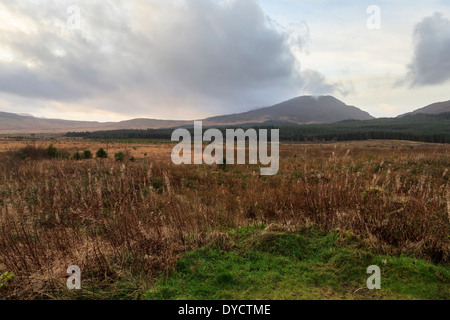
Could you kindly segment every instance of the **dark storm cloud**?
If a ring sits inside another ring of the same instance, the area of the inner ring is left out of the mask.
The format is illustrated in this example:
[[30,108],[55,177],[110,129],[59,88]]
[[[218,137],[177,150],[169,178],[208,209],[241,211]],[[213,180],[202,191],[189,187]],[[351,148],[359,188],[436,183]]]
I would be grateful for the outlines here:
[[39,1],[16,1],[10,6],[11,12],[23,20],[29,20],[38,32],[26,32],[15,30],[3,30],[0,34],[0,43],[15,55],[14,62],[0,62],[0,91],[27,97],[62,101],[90,101],[100,97],[104,101],[107,95],[122,95],[121,103],[115,103],[114,99],[102,109],[122,112],[124,99],[137,108],[129,112],[141,113],[151,106],[185,105],[194,108],[232,109],[226,111],[239,111],[244,106],[249,107],[296,95],[300,93],[325,94],[331,93],[334,89],[318,71],[307,70],[300,72],[297,61],[291,52],[289,33],[276,27],[276,23],[265,15],[257,1],[251,0],[217,1],[208,0],[156,1],[79,1],[82,20],[82,30],[66,30],[67,8],[72,1],[55,1],[48,5],[39,4]]
[[414,32],[415,49],[412,63],[408,66],[409,70],[409,76],[412,86],[416,86],[435,85],[443,83],[450,79],[450,20],[443,17],[441,13],[437,13],[432,16],[424,19],[416,25]]

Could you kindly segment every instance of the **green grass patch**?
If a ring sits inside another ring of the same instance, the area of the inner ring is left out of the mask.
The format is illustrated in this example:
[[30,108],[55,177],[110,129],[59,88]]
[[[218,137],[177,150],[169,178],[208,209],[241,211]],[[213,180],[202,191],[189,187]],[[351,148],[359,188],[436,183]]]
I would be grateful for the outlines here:
[[[448,266],[436,265],[429,262],[408,257],[394,257],[373,254],[353,240],[336,232],[327,234],[311,229],[293,233],[264,231],[263,227],[248,227],[229,231],[231,245],[231,249],[225,250],[221,247],[211,245],[187,253],[180,259],[176,268],[169,276],[158,279],[152,289],[145,293],[144,297],[148,299],[186,299],[191,300],[204,299],[209,300],[232,299],[410,299],[449,299],[450,270]],[[381,290],[367,290],[366,281],[369,276],[366,272],[369,265],[378,265],[381,269]]]

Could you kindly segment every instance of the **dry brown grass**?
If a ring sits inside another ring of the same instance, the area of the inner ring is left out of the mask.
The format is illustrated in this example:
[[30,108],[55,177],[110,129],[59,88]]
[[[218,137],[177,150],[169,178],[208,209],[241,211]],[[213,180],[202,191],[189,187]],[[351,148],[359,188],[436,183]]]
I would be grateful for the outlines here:
[[0,153],[14,152],[31,146],[37,148],[46,149],[51,143],[57,148],[68,152],[72,155],[77,151],[82,152],[86,150],[92,151],[94,155],[99,148],[104,148],[111,158],[118,152],[123,152],[136,158],[148,158],[153,160],[151,161],[170,161],[173,145],[166,143],[137,143],[129,144],[117,142],[105,143],[98,141],[89,141],[77,139],[36,140],[26,139],[22,140],[0,139]]
[[[264,224],[290,229],[305,225],[331,231],[336,230],[357,237],[377,252],[414,255],[441,263],[449,263],[450,197],[449,186],[450,146],[402,142],[371,142],[314,145],[300,144],[282,145],[279,175],[270,177],[260,177],[258,166],[227,166],[224,170],[215,166],[173,166],[170,161],[171,145],[116,144],[108,146],[109,153],[128,150],[138,158],[137,162],[118,163],[112,160],[58,160],[20,161],[4,152],[0,165],[0,269],[14,273],[19,279],[7,290],[0,290],[4,298],[57,298],[64,290],[67,266],[78,265],[83,271],[83,283],[94,285],[122,277],[126,274],[143,275],[149,283],[156,276],[174,266],[180,252],[211,242],[221,243],[225,235],[221,230],[240,226]],[[106,147],[97,142],[75,141],[57,141],[54,146],[72,151]],[[14,150],[23,146],[2,144],[4,150]]]

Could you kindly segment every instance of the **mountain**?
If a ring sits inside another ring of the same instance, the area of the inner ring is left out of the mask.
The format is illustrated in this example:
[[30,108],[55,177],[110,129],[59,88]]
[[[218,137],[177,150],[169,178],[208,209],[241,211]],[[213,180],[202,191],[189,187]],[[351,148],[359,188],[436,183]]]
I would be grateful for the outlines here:
[[450,112],[450,99],[449,101],[441,102],[432,104],[428,106],[421,108],[409,113],[404,114],[399,116],[400,118],[403,117],[412,115],[423,114],[439,114],[443,113]]
[[41,133],[48,132],[64,132],[68,130],[75,130],[91,128],[95,128],[101,123],[97,122],[77,121],[73,121],[54,119],[43,119],[25,115],[20,115],[12,113],[0,112],[0,133],[22,133],[37,132]]
[[349,106],[334,97],[328,96],[313,97],[311,96],[302,96],[281,103],[274,106],[237,114],[209,118],[204,120],[204,125],[236,125],[246,123],[263,123],[267,122],[278,123],[302,124],[321,123],[331,123],[346,120],[366,120],[375,119],[370,114],[353,106]]
[[[355,107],[347,105],[334,97],[328,96],[315,97],[307,96],[301,96],[273,106],[242,113],[207,118],[203,120],[204,126],[214,126],[254,124],[297,124],[330,123],[346,120],[367,120],[374,119],[370,114]],[[180,121],[145,119],[134,119],[125,121],[104,123],[92,121],[76,121],[36,118],[31,116],[0,112],[0,133],[38,133],[80,131],[116,130],[125,129],[154,129],[171,128],[185,126],[192,126],[193,121]]]
[[173,121],[146,119],[136,119],[118,122],[107,122],[103,123],[94,121],[75,121],[55,119],[50,119],[36,118],[32,116],[24,116],[12,113],[0,112],[0,134],[25,133],[57,133],[74,131],[78,132],[83,131],[114,130],[127,129],[144,129],[153,128],[157,129],[175,127],[186,124],[184,121]]

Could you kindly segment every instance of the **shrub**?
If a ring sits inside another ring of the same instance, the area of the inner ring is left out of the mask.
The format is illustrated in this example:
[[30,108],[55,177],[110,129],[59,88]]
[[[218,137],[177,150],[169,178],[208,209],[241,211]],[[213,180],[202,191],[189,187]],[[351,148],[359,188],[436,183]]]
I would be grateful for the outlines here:
[[84,159],[92,159],[93,157],[93,155],[91,151],[87,150],[83,152]]
[[47,149],[47,156],[51,158],[61,158],[68,159],[70,158],[70,154],[67,152],[61,149],[58,149],[51,144]]
[[123,152],[119,152],[115,154],[114,157],[116,161],[123,161],[125,158],[125,156]]
[[73,159],[78,160],[79,160],[83,159],[83,155],[81,154],[77,151],[73,156]]
[[52,158],[56,158],[58,155],[58,149],[51,144],[47,149],[47,155]]
[[97,151],[96,156],[98,158],[104,158],[102,159],[108,158],[108,155],[106,151],[102,148],[101,148]]
[[161,177],[156,177],[152,179],[151,180],[152,187],[157,191],[160,192],[162,192],[164,185],[165,187],[165,183],[164,179],[160,178]]

